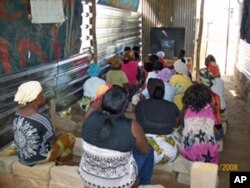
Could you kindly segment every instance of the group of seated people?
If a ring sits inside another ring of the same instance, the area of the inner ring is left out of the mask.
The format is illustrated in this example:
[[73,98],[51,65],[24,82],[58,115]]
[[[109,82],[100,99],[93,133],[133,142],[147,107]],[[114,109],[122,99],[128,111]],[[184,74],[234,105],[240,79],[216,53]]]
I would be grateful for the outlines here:
[[[138,60],[135,56],[134,50],[129,49],[124,52],[123,61],[117,54],[108,60],[111,68],[107,73],[105,79],[100,77],[101,68],[96,64],[91,64],[87,72],[90,77],[83,83],[84,95],[81,101],[81,108],[86,111],[81,133],[83,145],[83,151],[79,167],[79,171],[87,187],[131,187],[138,178],[140,185],[150,185],[154,164],[162,164],[174,161],[179,154],[192,161],[198,161],[218,164],[218,146],[216,141],[222,138],[223,134],[220,115],[225,109],[226,105],[223,94],[224,84],[214,57],[210,55],[205,59],[206,68],[200,70],[201,83],[192,82],[189,72],[182,66],[187,64],[183,55],[177,59],[178,63],[170,68],[163,63],[164,58],[160,53],[162,60],[156,55],[151,55],[144,66],[146,78],[144,84],[139,85],[138,72]],[[47,161],[55,161],[59,165],[72,158],[72,151],[75,141],[74,135],[70,133],[64,133],[57,136],[49,119],[38,110],[44,104],[45,99],[40,82],[31,81],[23,84],[19,87],[14,99],[20,106],[14,116],[13,124],[14,136],[14,141],[19,159],[22,164],[30,166]],[[126,118],[124,114],[131,100],[134,106],[135,119]],[[143,90],[138,90],[140,85]]]

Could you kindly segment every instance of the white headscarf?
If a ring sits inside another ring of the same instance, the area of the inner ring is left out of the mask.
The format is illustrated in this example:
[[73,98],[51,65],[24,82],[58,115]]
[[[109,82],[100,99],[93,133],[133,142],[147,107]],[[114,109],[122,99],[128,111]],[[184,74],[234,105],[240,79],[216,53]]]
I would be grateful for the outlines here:
[[16,94],[15,95],[14,101],[17,102],[22,105],[26,105],[27,102],[31,102],[36,99],[39,94],[40,94],[42,90],[42,86],[41,86],[40,82],[36,81],[29,81],[24,83],[19,86]]
[[177,59],[179,60],[175,61],[174,66],[175,71],[181,74],[188,76],[188,72],[187,65],[180,60],[182,59]]
[[165,53],[163,51],[159,51],[155,54],[160,58],[164,58],[165,57]]

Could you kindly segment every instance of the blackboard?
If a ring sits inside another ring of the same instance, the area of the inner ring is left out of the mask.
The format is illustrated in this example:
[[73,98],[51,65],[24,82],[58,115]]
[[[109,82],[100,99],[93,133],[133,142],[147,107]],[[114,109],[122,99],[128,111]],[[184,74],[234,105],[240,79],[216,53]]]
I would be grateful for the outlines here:
[[155,53],[159,51],[164,51],[166,56],[166,58],[172,58],[173,56],[177,56],[180,49],[184,49],[185,35],[185,28],[181,27],[163,27],[159,28],[153,27],[151,28],[150,37],[150,47],[151,53]]

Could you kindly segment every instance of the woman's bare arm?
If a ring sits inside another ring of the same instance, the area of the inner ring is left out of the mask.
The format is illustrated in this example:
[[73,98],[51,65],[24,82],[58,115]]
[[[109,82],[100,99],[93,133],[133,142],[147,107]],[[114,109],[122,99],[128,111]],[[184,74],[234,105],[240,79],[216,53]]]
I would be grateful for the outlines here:
[[173,127],[178,128],[180,124],[180,116],[178,116],[176,117],[175,126]]
[[139,124],[136,120],[132,120],[132,133],[136,139],[136,147],[138,151],[144,154],[145,154],[149,153],[150,149],[150,146],[148,142],[144,132],[140,125]]

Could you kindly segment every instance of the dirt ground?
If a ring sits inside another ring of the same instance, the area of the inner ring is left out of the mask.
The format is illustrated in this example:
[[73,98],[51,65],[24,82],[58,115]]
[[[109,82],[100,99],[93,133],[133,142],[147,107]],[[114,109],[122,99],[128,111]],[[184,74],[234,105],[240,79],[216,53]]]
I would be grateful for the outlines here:
[[[233,96],[231,93],[235,91],[237,95],[238,86],[237,83],[233,77],[224,77],[225,87],[225,96],[227,101],[228,117],[228,129],[227,133],[224,138],[224,147],[223,152],[220,153],[220,167],[226,164],[238,164],[238,171],[250,171],[250,150],[249,146],[250,142],[250,116],[249,101],[248,104],[238,96]],[[220,168],[219,175],[220,179],[220,188],[225,188],[229,187],[229,171],[225,169]]]
[[[228,118],[227,134],[223,137],[224,145],[223,150],[220,154],[219,173],[218,171],[219,179],[219,188],[229,188],[229,180],[230,168],[226,167],[232,165],[237,165],[238,168],[237,171],[250,172],[250,151],[249,147],[250,141],[250,109],[248,104],[242,98],[238,96],[238,86],[236,81],[234,77],[228,76],[223,78],[225,85],[225,95],[227,104]],[[189,188],[189,185],[180,184],[176,181],[176,177],[174,173],[168,173],[160,171],[155,170],[152,179],[152,184],[160,184],[167,188]],[[80,132],[83,119],[83,115],[79,108],[79,104],[75,104],[75,106],[72,111],[72,120],[78,124],[77,128],[78,129],[74,130],[75,135],[80,136]],[[81,158],[75,156],[73,160],[68,165],[78,165]],[[134,118],[134,113],[126,113],[126,115]]]
[[[250,171],[250,151],[249,147],[250,141],[250,123],[249,119],[250,115],[250,109],[246,102],[240,98],[237,94],[238,87],[235,78],[230,76],[223,77],[225,84],[225,95],[227,103],[228,119],[227,133],[223,139],[224,144],[222,153],[220,151],[220,156],[219,173],[218,171],[219,179],[219,188],[229,188],[229,179],[230,169],[224,167],[236,164],[238,168],[238,171]],[[174,174],[163,173],[160,171],[154,171],[152,179],[152,184],[160,184],[167,188],[187,188],[191,186],[177,183],[176,178]],[[130,113],[126,113],[127,116],[134,118],[134,114]],[[76,132],[80,131],[80,127]],[[76,161],[80,160],[77,157]]]
[[[238,87],[236,79],[232,76],[227,76],[223,78],[225,85],[225,96],[227,104],[228,118],[227,133],[223,139],[223,150],[220,154],[219,173],[218,171],[219,179],[219,188],[229,188],[229,180],[230,168],[227,168],[228,166],[236,164],[238,168],[237,171],[250,171],[250,151],[249,147],[250,141],[250,123],[249,119],[250,115],[250,109],[246,102],[238,95]],[[154,171],[152,179],[152,184],[160,184],[167,188],[188,188],[191,186],[177,183],[176,178],[173,174],[162,173],[161,171]],[[134,114],[130,113],[126,113],[127,116],[134,118]]]

